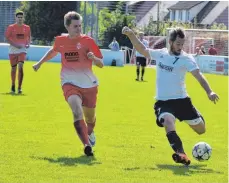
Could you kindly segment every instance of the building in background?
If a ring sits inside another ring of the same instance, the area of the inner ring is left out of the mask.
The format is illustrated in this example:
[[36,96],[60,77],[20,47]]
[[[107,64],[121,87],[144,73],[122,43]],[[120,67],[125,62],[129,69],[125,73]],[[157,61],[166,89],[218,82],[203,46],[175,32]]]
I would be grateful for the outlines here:
[[184,23],[191,22],[195,22],[198,24],[207,25],[205,26],[211,25],[214,23],[222,23],[228,27],[228,2],[226,1],[180,1],[168,8],[170,12],[170,13],[169,17],[170,21],[184,22]]

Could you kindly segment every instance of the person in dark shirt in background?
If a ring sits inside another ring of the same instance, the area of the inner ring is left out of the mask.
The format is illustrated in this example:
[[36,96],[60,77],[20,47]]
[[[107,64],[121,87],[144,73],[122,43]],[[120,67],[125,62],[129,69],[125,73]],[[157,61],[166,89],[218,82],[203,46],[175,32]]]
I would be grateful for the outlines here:
[[211,46],[208,51],[209,55],[217,55],[217,53],[216,49],[215,49],[213,44],[209,45]]

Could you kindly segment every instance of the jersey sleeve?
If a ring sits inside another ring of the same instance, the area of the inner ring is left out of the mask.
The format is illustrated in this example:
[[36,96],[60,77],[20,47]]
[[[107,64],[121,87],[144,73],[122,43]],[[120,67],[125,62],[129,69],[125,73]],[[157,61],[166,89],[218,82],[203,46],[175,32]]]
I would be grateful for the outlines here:
[[157,50],[153,49],[148,49],[150,56],[152,60],[157,60],[162,54],[162,49],[155,49]]
[[60,42],[59,37],[56,37],[54,42],[53,49],[55,52],[60,52],[59,46],[60,48]]
[[97,57],[102,59],[103,57],[101,52],[99,48],[93,39],[88,39],[90,40],[88,44],[89,46],[89,52],[91,52]]
[[28,27],[28,38],[27,36],[28,40],[27,38],[27,44],[30,44],[31,38],[31,29],[29,25]]
[[186,63],[186,68],[188,72],[192,72],[194,70],[199,69],[199,68],[194,57],[191,55],[188,57],[188,61]]
[[11,34],[12,30],[12,26],[8,26],[5,33],[5,37],[8,39],[10,39]]
[[31,30],[30,26],[28,26],[28,30],[29,38],[31,35]]

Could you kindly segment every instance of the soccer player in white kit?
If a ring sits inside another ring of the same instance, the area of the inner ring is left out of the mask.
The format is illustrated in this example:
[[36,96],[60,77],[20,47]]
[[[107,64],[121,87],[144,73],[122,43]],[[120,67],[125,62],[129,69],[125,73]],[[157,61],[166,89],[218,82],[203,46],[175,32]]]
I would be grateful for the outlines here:
[[216,103],[219,98],[217,94],[213,92],[206,79],[202,74],[192,55],[190,55],[182,51],[185,39],[185,35],[183,30],[179,28],[172,29],[169,34],[169,49],[165,48],[156,50],[151,49],[147,49],[136,37],[132,30],[125,26],[122,31],[123,34],[127,35],[138,52],[139,52],[147,58],[153,58],[156,62],[156,68],[157,72],[156,79],[156,102],[154,107],[155,111],[157,125],[160,127],[165,127],[166,135],[171,146],[174,151],[172,157],[175,162],[184,164],[188,166],[191,162],[185,153],[181,140],[176,132],[175,128],[175,124],[176,118],[180,121],[185,121],[196,133],[201,134],[205,133],[205,122],[202,116],[198,111],[192,104],[191,100],[188,95],[186,90],[185,81],[185,75],[187,72],[191,72],[193,76],[197,79],[200,84],[205,90],[208,97],[212,102]]

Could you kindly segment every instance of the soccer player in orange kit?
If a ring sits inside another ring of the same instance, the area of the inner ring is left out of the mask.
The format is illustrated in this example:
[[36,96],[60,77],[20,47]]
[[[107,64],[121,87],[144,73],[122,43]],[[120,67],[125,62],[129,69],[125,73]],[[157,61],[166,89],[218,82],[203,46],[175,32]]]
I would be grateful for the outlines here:
[[16,23],[8,26],[6,31],[5,34],[6,39],[10,45],[9,49],[9,53],[10,63],[12,68],[11,71],[11,78],[12,82],[11,91],[13,93],[15,93],[15,82],[16,78],[17,66],[18,64],[18,94],[22,93],[22,89],[21,88],[24,74],[23,70],[23,66],[26,56],[27,48],[29,48],[31,39],[31,34],[30,27],[22,22],[24,22],[24,13],[21,11],[16,13]]
[[84,153],[88,156],[93,156],[92,146],[96,145],[95,144],[95,139],[94,130],[96,118],[95,113],[96,103],[98,88],[98,81],[92,70],[92,63],[101,68],[103,67],[103,57],[99,49],[94,40],[90,37],[86,35],[81,34],[81,30],[82,16],[76,12],[72,11],[67,13],[64,17],[64,24],[69,34],[62,36],[57,36],[54,43],[53,47],[42,57],[40,61],[33,65],[33,69],[37,71],[43,63],[47,61],[56,56],[59,52],[61,55],[61,82],[62,88],[65,98],[69,105],[72,111],[74,119],[74,126],[77,133],[84,146]]

